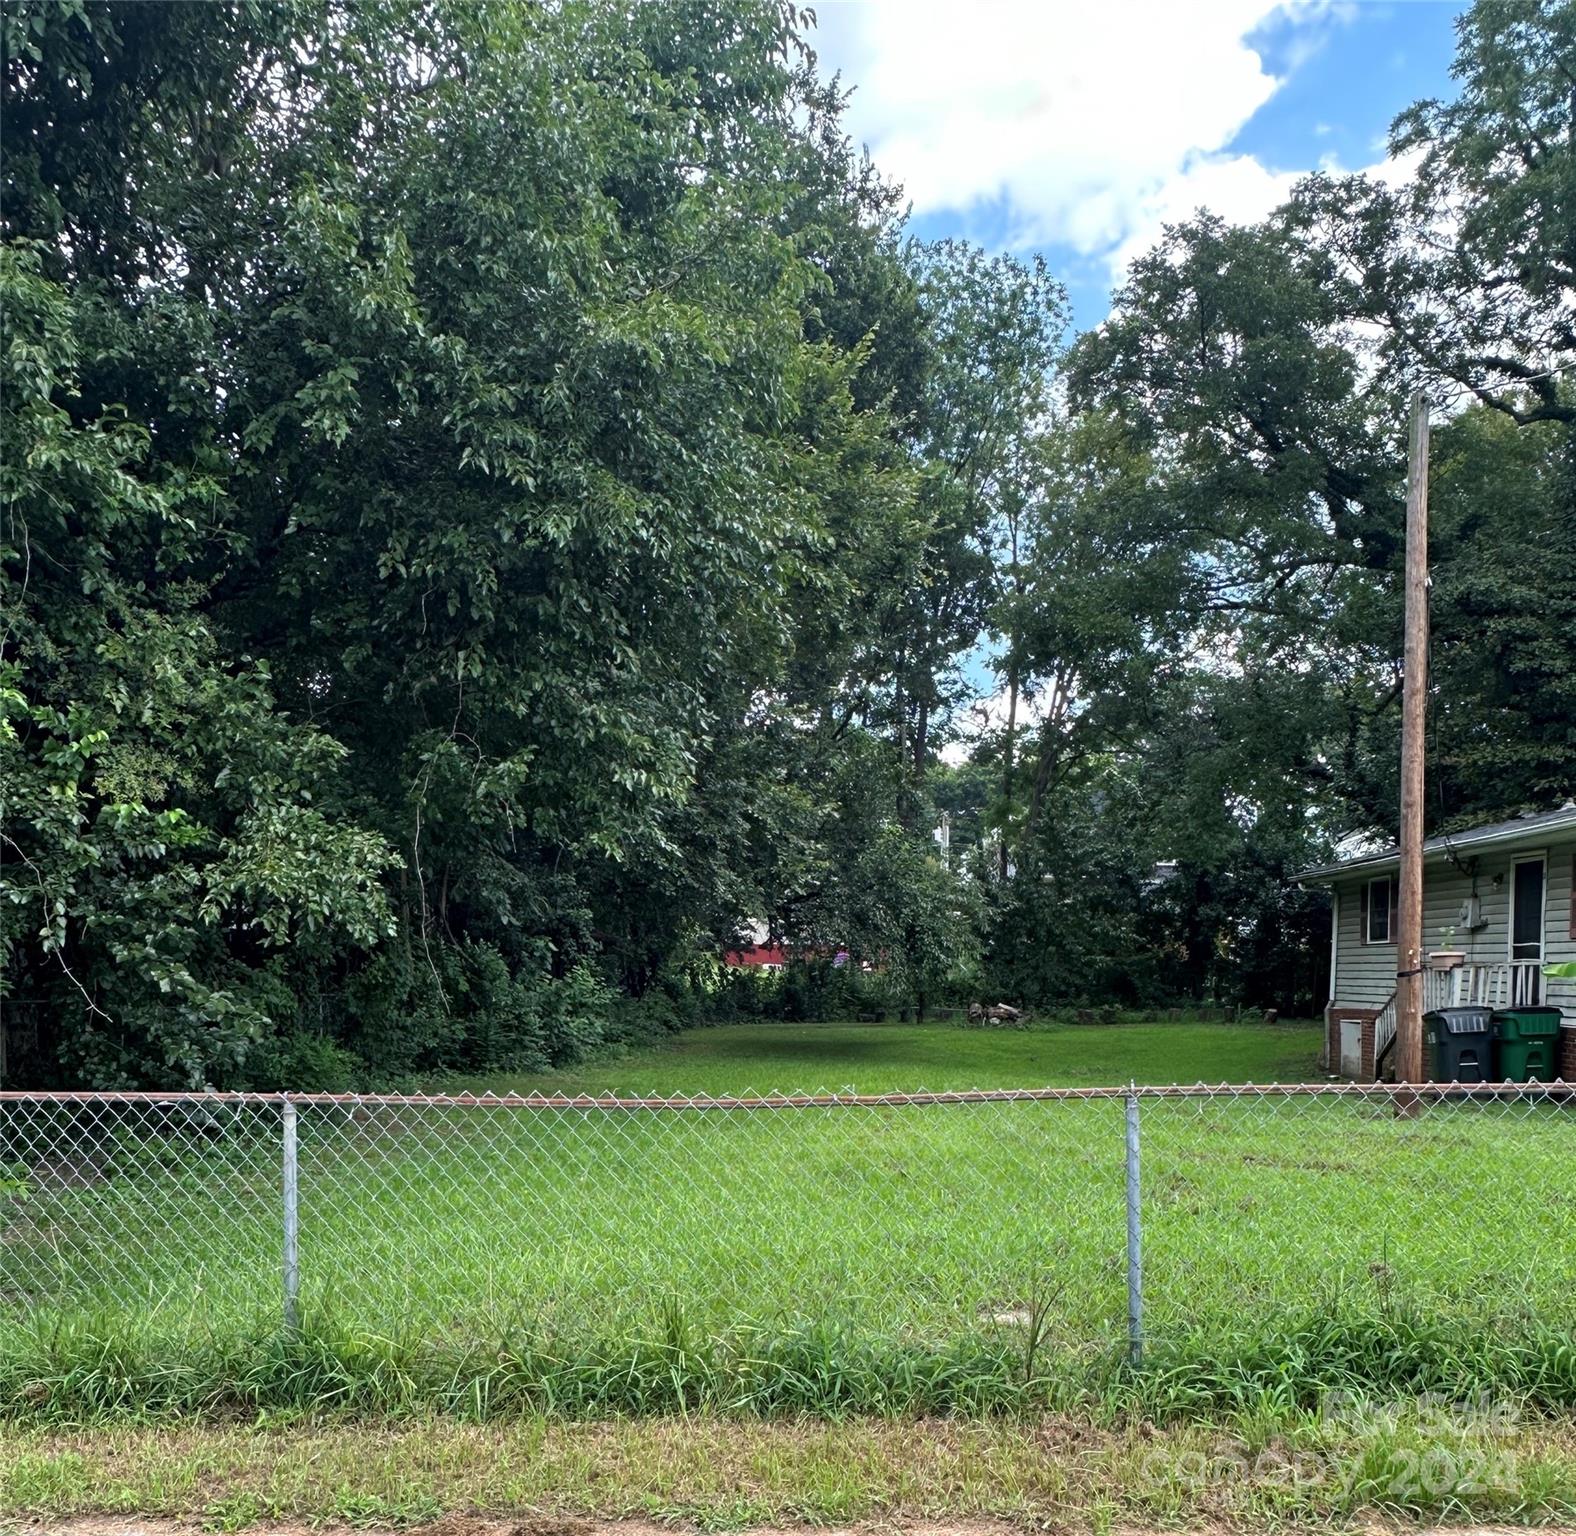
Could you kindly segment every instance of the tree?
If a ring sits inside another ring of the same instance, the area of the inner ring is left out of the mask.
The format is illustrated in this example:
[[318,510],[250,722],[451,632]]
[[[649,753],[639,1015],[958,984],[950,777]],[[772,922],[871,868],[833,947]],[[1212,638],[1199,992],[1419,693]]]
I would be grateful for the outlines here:
[[1576,499],[1571,428],[1562,422],[1544,421],[1519,428],[1503,411],[1480,405],[1465,409],[1436,432],[1431,455],[1432,673],[1430,756],[1436,791],[1431,797],[1434,819],[1449,824],[1502,817],[1560,802],[1576,784]]
[[1274,754],[1314,807],[1349,825],[1384,825],[1392,801],[1390,769],[1370,747],[1372,733],[1393,716],[1399,689],[1399,563],[1404,459],[1395,394],[1380,379],[1365,377],[1330,266],[1276,224],[1235,230],[1206,217],[1170,230],[1157,252],[1137,263],[1108,326],[1086,338],[1069,367],[1077,407],[1111,412],[1153,466],[1149,547],[1174,562],[1183,607],[1172,633],[1195,666],[1243,678],[1267,706],[1273,700],[1288,748]]
[[[955,241],[909,247],[929,344],[922,400],[911,430],[920,470],[917,510],[925,533],[919,568],[893,613],[892,714],[899,751],[910,764],[914,786],[922,785],[934,748],[935,727],[961,695],[956,662],[978,642],[996,593],[998,547],[1021,499],[1016,472],[1020,447],[1044,416],[1067,317],[1065,293],[1038,259],[1027,266],[1010,257],[991,257]],[[917,802],[909,803],[903,817],[912,826]]]
[[[384,1072],[439,1066],[479,1050],[482,999],[513,1017],[598,958],[636,991],[695,935],[723,926],[758,887],[704,852],[749,844],[749,821],[781,796],[780,717],[820,708],[863,659],[797,696],[810,632],[831,634],[861,594],[840,579],[907,496],[876,365],[902,376],[869,329],[907,305],[887,194],[851,157],[786,6],[390,4],[367,7],[15,7],[6,12],[10,359],[6,562],[14,798],[8,804],[11,973],[61,1020],[60,1069],[103,1082],[244,1080],[263,1043],[309,1016]],[[104,849],[77,846],[85,826],[136,838],[109,894]],[[146,1001],[180,989],[181,1023]]]
[[1452,71],[1461,88],[1453,100],[1422,100],[1400,116],[1391,130],[1391,153],[1416,163],[1415,175],[1399,184],[1363,177],[1313,177],[1297,188],[1288,223],[1339,272],[1341,304],[1381,335],[1377,353],[1386,368],[1465,391],[1519,422],[1576,421],[1576,405],[1557,385],[1558,372],[1576,359],[1576,329],[1570,303],[1576,281],[1576,11],[1565,0],[1478,0],[1457,22],[1458,44]]
[[38,251],[22,243],[0,255],[0,297],[7,320],[2,435],[5,664],[0,671],[0,848],[5,856],[0,954],[8,994],[40,1004],[50,1068],[78,1081],[116,1083],[145,1078],[187,1085],[238,1066],[281,991],[277,953],[292,941],[311,954],[329,934],[353,948],[375,943],[391,926],[379,874],[399,862],[377,834],[343,821],[345,748],[332,737],[281,714],[266,666],[227,654],[201,610],[199,583],[149,579],[182,568],[217,531],[211,513],[222,487],[197,464],[154,466],[149,430],[120,409],[88,407],[77,330],[92,333],[99,317],[44,276]]
[[1058,790],[1083,764],[1126,738],[1145,717],[1159,674],[1170,663],[1188,625],[1188,563],[1157,538],[1151,469],[1144,455],[1116,418],[1092,412],[1057,424],[1025,450],[1025,482],[1030,486],[1020,518],[1015,568],[994,620],[1006,641],[997,669],[1009,680],[1009,700],[1021,689],[1034,711],[1032,753],[1018,754],[1014,711],[1000,737],[1006,789],[994,818],[1022,868],[1034,865],[1040,826]]

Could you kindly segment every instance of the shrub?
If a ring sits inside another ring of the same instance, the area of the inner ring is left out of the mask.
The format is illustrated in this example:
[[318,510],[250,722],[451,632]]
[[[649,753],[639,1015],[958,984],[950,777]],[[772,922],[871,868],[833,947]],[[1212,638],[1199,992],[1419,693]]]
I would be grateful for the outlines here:
[[350,1092],[365,1084],[366,1067],[356,1056],[333,1041],[317,1033],[297,1033],[274,1037],[259,1043],[247,1056],[243,1087],[264,1092],[282,1091],[336,1093]]
[[544,995],[544,1040],[549,1060],[553,1066],[571,1065],[581,1060],[604,1041],[615,996],[614,992],[589,964],[580,961],[562,981],[548,985]]
[[654,1043],[694,1026],[699,1020],[699,1001],[693,993],[657,986],[638,998],[621,996],[614,999],[605,1028],[608,1044],[635,1045]]

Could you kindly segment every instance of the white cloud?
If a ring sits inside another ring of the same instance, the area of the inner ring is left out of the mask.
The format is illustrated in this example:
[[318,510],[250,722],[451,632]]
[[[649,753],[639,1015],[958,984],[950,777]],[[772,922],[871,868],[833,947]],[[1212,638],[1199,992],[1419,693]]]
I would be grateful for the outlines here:
[[[1265,216],[1287,199],[1294,185],[1307,171],[1271,171],[1251,155],[1193,156],[1181,170],[1138,203],[1129,235],[1107,253],[1113,281],[1120,283],[1130,263],[1156,243],[1166,225],[1191,219],[1202,207],[1233,224],[1249,223]],[[1395,188],[1412,178],[1424,154],[1420,149],[1399,157],[1386,156],[1358,170],[1373,180]],[[1316,168],[1339,176],[1348,169],[1331,156],[1324,156]]]
[[1177,173],[1133,203],[1127,236],[1108,253],[1113,278],[1119,278],[1130,262],[1154,244],[1166,224],[1187,220],[1204,207],[1230,223],[1247,223],[1264,216],[1287,198],[1301,171],[1274,172],[1250,155],[1197,155],[1190,158]]
[[966,7],[934,0],[860,0],[822,9],[823,32],[854,91],[848,124],[886,172],[902,183],[919,213],[1003,207],[1014,245],[1062,244],[1083,255],[1124,259],[1167,220],[1187,216],[1202,202],[1233,219],[1254,218],[1274,206],[1294,178],[1226,148],[1240,129],[1280,86],[1248,38],[1277,17],[1299,28],[1286,57],[1294,60],[1339,9],[1323,0],[976,0]]

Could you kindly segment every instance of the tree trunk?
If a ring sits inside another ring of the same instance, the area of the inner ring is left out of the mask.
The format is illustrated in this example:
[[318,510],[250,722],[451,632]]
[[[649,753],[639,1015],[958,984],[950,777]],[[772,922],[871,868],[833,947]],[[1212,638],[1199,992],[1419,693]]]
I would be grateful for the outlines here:
[[1001,834],[998,841],[998,873],[1002,881],[1006,879],[1009,861],[1008,834],[1011,826],[1014,788],[1016,733],[1019,688],[1017,623],[1021,607],[1022,581],[1019,560],[1019,518],[1016,510],[1009,515],[1010,562],[1009,583],[1013,599],[1009,612],[1011,629],[1007,636],[1007,658],[1008,706],[1003,751],[1002,789],[1003,811]]
[[1003,796],[1004,808],[1003,823],[998,841],[998,875],[1005,881],[1009,862],[1007,833],[1010,826],[1013,800],[1013,783],[1015,771],[1015,740],[1018,699],[1018,680],[1015,663],[1009,662],[1008,685],[1008,708],[1003,753]]

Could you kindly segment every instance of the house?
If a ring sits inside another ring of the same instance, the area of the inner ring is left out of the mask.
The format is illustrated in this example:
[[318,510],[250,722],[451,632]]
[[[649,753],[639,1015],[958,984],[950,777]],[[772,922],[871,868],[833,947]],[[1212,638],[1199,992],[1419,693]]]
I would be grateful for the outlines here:
[[[1576,960],[1576,801],[1560,809],[1432,838],[1424,843],[1423,903],[1424,1009],[1459,1003],[1558,1006],[1564,1014],[1559,1059],[1562,1078],[1576,1081],[1576,980],[1546,977],[1544,966]],[[1358,854],[1300,874],[1299,883],[1328,887],[1332,900],[1330,1000],[1325,1011],[1325,1061],[1330,1070],[1369,1082],[1392,1073],[1395,1020],[1398,849]]]
[[[785,946],[779,943],[753,942],[745,946],[724,951],[724,965],[736,968],[756,968],[776,972],[785,971],[790,955]],[[832,956],[833,969],[839,969],[849,965],[850,959],[848,951],[840,948]],[[795,952],[801,959],[825,956],[825,951],[800,950]],[[862,962],[860,968],[865,971],[873,969],[869,962]]]

